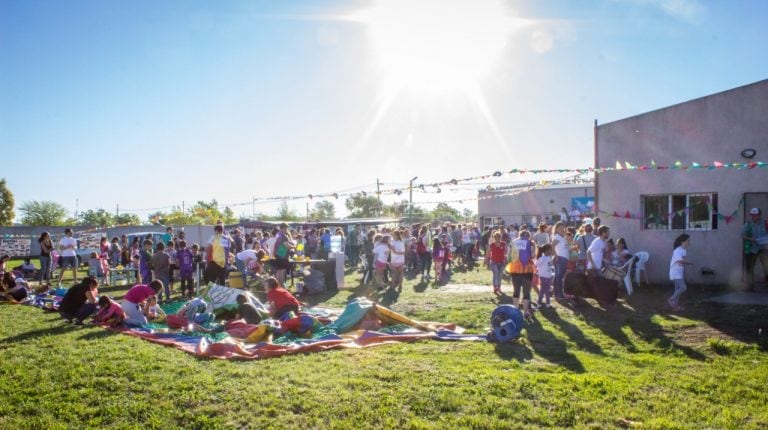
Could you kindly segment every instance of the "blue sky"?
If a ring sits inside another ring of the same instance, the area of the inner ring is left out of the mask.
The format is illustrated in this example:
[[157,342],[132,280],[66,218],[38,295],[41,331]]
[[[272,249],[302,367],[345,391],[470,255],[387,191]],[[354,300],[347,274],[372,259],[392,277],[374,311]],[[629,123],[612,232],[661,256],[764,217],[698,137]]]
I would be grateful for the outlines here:
[[[416,175],[424,183],[518,168],[586,167],[592,165],[592,121],[607,122],[768,78],[767,1],[634,0],[572,1],[393,0],[383,1],[0,1],[0,139],[5,177],[18,202],[53,199],[69,209],[123,208],[138,211],[216,198],[220,203],[249,203],[253,197],[314,194],[351,189],[374,190],[377,177],[388,186],[400,186]],[[415,193],[414,202],[471,197],[478,184],[436,195]],[[257,204],[256,212],[273,212],[279,203]],[[251,214],[251,203],[232,207],[238,213]],[[303,214],[305,200],[288,202]],[[529,176],[502,180],[536,180]],[[336,206],[343,215],[342,198]]]

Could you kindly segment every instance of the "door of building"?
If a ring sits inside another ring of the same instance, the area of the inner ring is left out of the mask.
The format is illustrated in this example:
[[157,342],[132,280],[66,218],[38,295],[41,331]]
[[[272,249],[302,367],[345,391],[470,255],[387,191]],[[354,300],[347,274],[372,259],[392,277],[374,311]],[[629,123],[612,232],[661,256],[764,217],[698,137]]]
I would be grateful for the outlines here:
[[[751,208],[759,208],[762,212],[762,219],[765,220],[768,216],[768,192],[763,192],[759,193],[744,193],[743,219],[743,223],[746,223],[749,218],[749,212]],[[758,285],[762,283],[761,281],[766,279],[765,268],[758,262],[755,267],[754,277]],[[746,262],[745,259],[742,265],[742,280],[746,282]],[[743,259],[745,254],[742,251]]]

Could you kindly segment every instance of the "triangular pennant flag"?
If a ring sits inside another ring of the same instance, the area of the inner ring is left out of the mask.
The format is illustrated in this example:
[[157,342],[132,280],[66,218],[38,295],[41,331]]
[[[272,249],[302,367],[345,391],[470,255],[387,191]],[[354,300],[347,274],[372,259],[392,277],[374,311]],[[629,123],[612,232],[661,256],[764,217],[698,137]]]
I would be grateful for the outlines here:
[[723,163],[718,161],[714,161],[714,167],[717,168],[723,168],[724,166],[724,164]]
[[651,167],[652,169],[656,169],[657,167],[657,165],[655,161],[653,160],[651,160]]
[[620,217],[620,216],[617,211],[614,211],[612,215],[610,216],[616,217]]
[[694,161],[691,165],[692,168],[699,168],[702,166],[699,163],[695,162]]
[[616,164],[616,165],[615,169],[618,170],[622,170],[623,168],[623,167],[619,161],[617,159]]
[[626,211],[624,218],[627,219],[631,219],[631,215],[630,211]]
[[683,209],[676,211],[676,213],[678,216],[682,216],[685,210]]
[[632,165],[628,162],[625,161],[625,166],[627,170],[632,170],[636,168],[636,167]]
[[678,160],[674,163],[674,168],[678,169],[682,167],[682,163]]
[[726,216],[725,219],[726,224],[728,224],[732,221],[732,217],[730,216]]

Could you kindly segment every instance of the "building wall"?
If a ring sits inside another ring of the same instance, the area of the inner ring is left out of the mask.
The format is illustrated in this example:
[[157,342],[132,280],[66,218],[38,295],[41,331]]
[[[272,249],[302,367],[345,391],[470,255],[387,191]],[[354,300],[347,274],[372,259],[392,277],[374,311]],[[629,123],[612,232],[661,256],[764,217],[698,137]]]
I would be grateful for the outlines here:
[[[753,84],[618,121],[598,126],[596,132],[596,164],[602,167],[612,167],[619,161],[639,165],[650,165],[652,159],[660,165],[672,165],[678,160],[684,163],[749,162],[740,155],[742,149],[753,148],[758,152],[753,161],[768,161],[768,79]],[[696,264],[686,271],[688,283],[741,284],[743,260],[740,232],[747,208],[738,206],[745,193],[768,193],[768,167],[740,170],[726,169],[622,171],[597,174],[596,182],[596,203],[600,211],[642,214],[641,195],[709,192],[718,193],[718,210],[726,216],[738,209],[733,222],[719,221],[717,231],[684,231],[692,236],[689,259]],[[604,217],[603,223],[612,226],[612,238],[626,237],[631,251],[648,251],[651,255],[648,271],[651,282],[667,282],[673,241],[682,231],[644,230],[642,220]],[[712,268],[714,275],[702,275],[702,268]],[[768,213],[768,207],[762,206],[763,214]],[[758,203],[760,198],[750,199]]]
[[563,207],[570,211],[572,197],[594,197],[594,188],[591,184],[582,186],[566,186],[537,189],[514,195],[483,199],[484,197],[502,194],[510,191],[480,191],[478,203],[478,218],[481,224],[485,217],[501,217],[507,225],[514,223],[521,224],[526,216],[535,216],[538,222],[548,216],[551,220],[555,215],[559,215]]

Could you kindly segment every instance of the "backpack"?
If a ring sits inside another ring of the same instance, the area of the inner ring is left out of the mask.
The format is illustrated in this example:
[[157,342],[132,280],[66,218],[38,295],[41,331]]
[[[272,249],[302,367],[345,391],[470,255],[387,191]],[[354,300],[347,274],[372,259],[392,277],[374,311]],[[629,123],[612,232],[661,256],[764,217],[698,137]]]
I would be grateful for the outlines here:
[[416,250],[418,254],[422,254],[427,252],[427,249],[425,244],[424,243],[424,236],[421,236],[417,242]]

